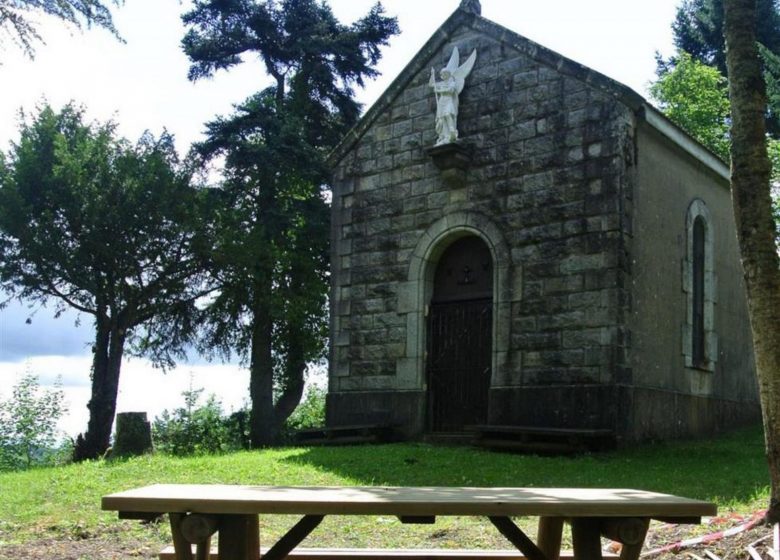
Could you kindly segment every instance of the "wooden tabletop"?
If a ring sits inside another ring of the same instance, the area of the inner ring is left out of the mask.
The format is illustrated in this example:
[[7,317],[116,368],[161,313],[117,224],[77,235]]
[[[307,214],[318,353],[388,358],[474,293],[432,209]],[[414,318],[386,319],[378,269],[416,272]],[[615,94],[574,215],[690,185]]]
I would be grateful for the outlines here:
[[511,488],[411,487],[292,487],[217,485],[161,484],[134,489],[102,497],[102,509],[129,512],[159,513],[186,512],[221,514],[250,514],[353,515],[357,514],[407,516],[454,515],[505,516],[618,517],[626,516],[649,517],[699,517],[716,514],[716,504],[659,493],[628,489]]

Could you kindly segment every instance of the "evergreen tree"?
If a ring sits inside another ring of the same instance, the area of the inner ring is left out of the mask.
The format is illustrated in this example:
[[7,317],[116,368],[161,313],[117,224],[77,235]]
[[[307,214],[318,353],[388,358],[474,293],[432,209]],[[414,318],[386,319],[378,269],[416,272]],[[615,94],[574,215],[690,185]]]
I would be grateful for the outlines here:
[[[114,26],[112,16],[108,6],[109,2],[99,0],[0,0],[0,46],[3,34],[21,48],[29,58],[34,58],[34,44],[38,42],[44,42],[37,29],[34,19],[36,13],[43,13],[57,18],[79,29],[85,24],[89,27],[96,26],[104,28],[118,38],[118,32]],[[110,3],[118,6],[122,4],[123,0],[111,0]]]
[[171,137],[165,133],[157,139],[147,133],[134,145],[116,137],[114,124],[85,124],[82,110],[68,104],[59,114],[47,106],[22,126],[20,140],[0,162],[0,287],[19,299],[43,304],[53,301],[57,315],[68,307],[92,317],[95,330],[89,422],[86,433],[76,439],[75,459],[98,458],[108,447],[116,405],[122,355],[128,350],[135,355],[147,355],[158,364],[171,365],[192,326],[195,301],[207,291],[201,277],[202,264],[196,256],[202,241],[197,229],[199,205],[188,168],[178,160]]
[[[687,52],[696,60],[718,69],[724,76],[728,76],[725,53],[723,0],[683,0],[678,10],[672,26],[675,44],[679,51]],[[777,63],[780,52],[780,3],[776,0],[756,0],[755,20],[757,41],[763,46],[764,70],[769,100],[767,118],[767,129],[772,136],[780,139],[780,89],[777,89],[780,78],[780,68]],[[677,59],[673,56],[667,61],[659,60],[659,76],[663,68],[676,65]],[[774,55],[773,59],[766,55]]]
[[326,333],[326,307],[329,229],[324,156],[359,118],[360,108],[353,98],[354,87],[377,75],[375,66],[381,56],[380,49],[398,31],[395,19],[386,17],[379,3],[365,16],[350,26],[339,23],[326,3],[318,0],[197,0],[193,9],[182,18],[189,28],[182,44],[192,63],[188,77],[194,81],[241,63],[244,55],[258,56],[273,84],[239,105],[233,114],[207,124],[207,139],[196,150],[207,161],[222,155],[225,162],[225,179],[219,191],[221,204],[216,223],[215,273],[221,290],[209,309],[203,344],[205,350],[225,354],[236,351],[250,367],[250,437],[253,447],[276,443],[281,427],[302,398],[306,364],[322,355]]

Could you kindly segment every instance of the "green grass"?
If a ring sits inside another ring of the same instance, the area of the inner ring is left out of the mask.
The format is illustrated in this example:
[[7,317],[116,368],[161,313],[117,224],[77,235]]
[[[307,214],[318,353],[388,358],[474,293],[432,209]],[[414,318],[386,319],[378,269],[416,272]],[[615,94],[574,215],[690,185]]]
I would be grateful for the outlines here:
[[[404,485],[614,487],[646,489],[715,501],[722,510],[752,511],[762,507],[768,496],[768,477],[760,428],[739,431],[710,441],[688,441],[644,446],[616,452],[571,458],[523,456],[461,448],[411,444],[354,447],[296,448],[238,453],[224,456],[181,458],[150,456],[119,462],[98,462],[0,475],[0,543],[21,543],[47,538],[98,536],[117,539],[140,539],[155,546],[167,541],[167,527],[116,520],[116,513],[99,511],[101,495],[147,484],[162,482],[221,483],[289,485]],[[437,547],[458,546],[506,546],[493,528],[478,520],[441,519],[433,526],[407,526],[392,518],[366,519],[358,518],[328,518],[305,543],[309,545]],[[266,541],[275,538],[296,520],[286,516],[263,519],[262,534]],[[533,531],[531,519],[524,526]]]

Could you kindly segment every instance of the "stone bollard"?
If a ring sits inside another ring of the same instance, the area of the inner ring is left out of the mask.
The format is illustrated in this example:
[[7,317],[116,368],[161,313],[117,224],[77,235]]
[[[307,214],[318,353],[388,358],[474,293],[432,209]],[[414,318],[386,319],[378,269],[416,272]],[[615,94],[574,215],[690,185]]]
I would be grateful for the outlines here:
[[124,412],[116,415],[116,428],[114,445],[111,451],[111,458],[129,457],[151,452],[152,450],[151,426],[148,420],[145,412]]

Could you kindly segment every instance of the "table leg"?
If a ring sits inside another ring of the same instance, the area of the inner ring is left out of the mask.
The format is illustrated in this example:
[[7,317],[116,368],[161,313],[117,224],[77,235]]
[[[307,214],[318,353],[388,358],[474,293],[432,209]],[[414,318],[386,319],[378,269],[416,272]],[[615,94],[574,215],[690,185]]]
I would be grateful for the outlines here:
[[306,515],[274,544],[263,556],[263,560],[284,560],[288,555],[292,551],[320,524],[324,517],[323,515]]
[[620,560],[637,560],[639,557],[644,544],[645,539],[649,526],[649,519],[642,519],[641,523],[636,530],[635,539],[626,539],[632,542],[624,542],[621,551]]
[[169,516],[176,560],[193,560],[191,545],[184,536],[181,530],[181,524],[186,515],[182,513],[170,513]]
[[523,553],[528,560],[548,560],[547,556],[533,543],[529,537],[525,535],[509,517],[489,516],[489,519],[492,523],[519,551]]
[[571,522],[574,560],[602,560],[600,533],[600,521],[596,518],[573,518]]
[[207,538],[196,545],[196,549],[195,560],[210,560],[211,542],[211,537],[207,537]]
[[559,560],[563,526],[564,524],[564,518],[558,517],[540,517],[539,522],[537,536],[537,546],[544,554],[548,560]]
[[218,560],[259,560],[259,524],[257,515],[248,514],[246,515],[221,515],[219,519],[219,532]]

